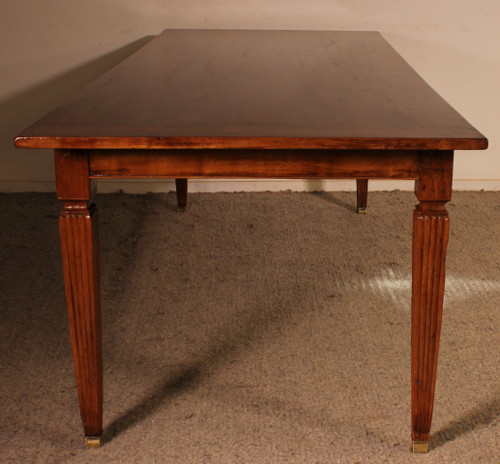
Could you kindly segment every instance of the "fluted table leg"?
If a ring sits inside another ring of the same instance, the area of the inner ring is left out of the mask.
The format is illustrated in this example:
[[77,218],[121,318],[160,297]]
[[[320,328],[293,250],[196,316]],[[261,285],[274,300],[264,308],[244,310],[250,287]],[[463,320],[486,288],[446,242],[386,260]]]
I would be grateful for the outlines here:
[[451,198],[452,152],[436,152],[422,155],[420,177],[416,187],[416,194],[420,202],[415,208],[413,223],[412,304],[412,329],[411,334],[412,356],[411,376],[412,404],[412,436],[414,452],[428,452],[434,399],[434,398],[445,281],[445,262],[449,231],[449,217],[444,205]]
[[97,221],[97,212],[94,207],[88,208],[84,205],[80,208],[63,208],[60,217],[60,230],[67,303],[69,324],[71,337],[75,372],[80,409],[87,446],[99,446],[99,438],[102,432],[102,406],[103,398],[101,336],[101,322],[99,288]]
[[88,447],[99,447],[102,430],[103,386],[101,337],[101,323],[97,210],[91,202],[94,188],[89,178],[88,159],[85,152],[76,152],[56,150],[55,155],[57,192],[63,204],[59,222],[68,315],[78,396],[86,443]]

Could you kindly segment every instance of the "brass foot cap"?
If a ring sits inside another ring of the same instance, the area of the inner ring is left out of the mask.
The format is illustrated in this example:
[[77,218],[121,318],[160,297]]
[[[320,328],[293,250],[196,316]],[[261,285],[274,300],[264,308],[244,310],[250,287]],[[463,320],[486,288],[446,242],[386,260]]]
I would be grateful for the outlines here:
[[99,436],[86,436],[85,439],[86,447],[89,448],[100,448],[101,444],[101,437]]
[[367,212],[367,208],[365,207],[361,207],[357,208],[357,213],[360,214],[366,214]]
[[429,449],[429,441],[420,441],[414,440],[412,444],[412,447],[413,453],[427,453]]

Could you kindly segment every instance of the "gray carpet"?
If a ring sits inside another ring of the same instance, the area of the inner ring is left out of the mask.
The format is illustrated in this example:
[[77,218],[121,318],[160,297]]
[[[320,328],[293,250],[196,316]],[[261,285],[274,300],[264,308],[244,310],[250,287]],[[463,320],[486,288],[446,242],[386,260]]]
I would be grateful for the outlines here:
[[447,268],[448,278],[430,454],[421,456],[410,454],[410,323],[411,218],[415,197],[408,192],[370,193],[368,215],[354,213],[354,193],[284,193],[192,194],[187,212],[175,212],[175,195],[98,195],[101,229],[105,390],[105,446],[96,450],[85,450],[77,402],[65,308],[57,220],[60,203],[50,194],[0,194],[0,210],[3,226],[0,232],[0,463],[359,463],[499,463],[500,367],[500,192],[456,193],[448,208],[452,222]]

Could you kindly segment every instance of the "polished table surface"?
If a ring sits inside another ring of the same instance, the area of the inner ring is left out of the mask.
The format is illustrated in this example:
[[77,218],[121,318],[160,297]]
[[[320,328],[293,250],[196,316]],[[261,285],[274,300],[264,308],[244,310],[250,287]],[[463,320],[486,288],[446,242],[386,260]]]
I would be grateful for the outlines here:
[[189,31],[167,30],[143,48],[22,133],[16,141],[17,146],[59,148],[369,148],[473,149],[485,148],[485,139],[425,83],[377,32],[241,31]]
[[98,178],[309,178],[414,179],[418,203],[414,211],[413,228],[411,411],[413,451],[426,451],[429,443],[444,290],[446,249],[450,224],[445,206],[451,197],[454,150],[487,149],[487,140],[433,90],[377,32],[206,30],[167,30],[23,132],[14,140],[17,147],[54,149],[57,193],[63,204],[60,227],[67,301],[80,407],[87,446],[99,446],[102,429],[102,370],[97,213],[93,200]]

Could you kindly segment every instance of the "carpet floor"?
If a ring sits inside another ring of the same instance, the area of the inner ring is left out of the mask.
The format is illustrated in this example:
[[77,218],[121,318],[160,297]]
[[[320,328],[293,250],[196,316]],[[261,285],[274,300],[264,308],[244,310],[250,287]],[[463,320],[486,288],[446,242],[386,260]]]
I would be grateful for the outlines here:
[[415,196],[406,192],[369,192],[368,215],[355,214],[355,193],[280,193],[191,194],[187,211],[176,212],[174,195],[99,195],[104,367],[104,444],[100,449],[86,450],[79,415],[67,323],[58,234],[59,203],[52,194],[0,194],[0,209],[3,225],[0,231],[0,463],[118,463],[122,464],[297,463],[369,464],[388,463],[500,463],[500,192],[456,192],[448,207],[451,219],[445,303],[430,453],[416,456],[410,453],[410,330],[411,220]]

